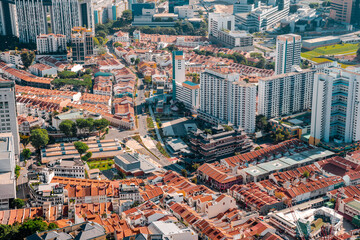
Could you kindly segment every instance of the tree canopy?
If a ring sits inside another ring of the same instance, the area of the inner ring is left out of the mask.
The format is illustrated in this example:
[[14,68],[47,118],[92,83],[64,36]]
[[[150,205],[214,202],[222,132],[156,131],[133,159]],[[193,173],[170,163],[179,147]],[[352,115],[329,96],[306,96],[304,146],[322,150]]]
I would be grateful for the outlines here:
[[29,159],[31,155],[31,150],[27,148],[25,148],[24,150],[23,148],[22,155],[23,156],[25,160]]
[[28,69],[28,68],[33,62],[35,58],[35,53],[33,51],[25,50],[23,51],[22,51],[20,55],[23,65],[26,68],[24,69]]
[[73,133],[73,127],[75,123],[73,121],[69,120],[65,120],[61,122],[59,126],[60,131],[64,133],[66,137],[70,137]]
[[30,141],[33,147],[34,147],[38,150],[40,150],[40,148],[44,147],[48,144],[49,140],[49,138],[48,133],[46,129],[35,129],[31,131]]
[[19,209],[17,208],[21,208],[25,206],[25,204],[24,200],[17,198],[13,199],[10,203],[10,208],[14,208],[12,209],[16,208]]
[[81,157],[82,155],[82,154],[86,153],[86,152],[89,148],[87,144],[86,144],[82,142],[78,141],[74,143],[74,145],[76,149],[80,155]]

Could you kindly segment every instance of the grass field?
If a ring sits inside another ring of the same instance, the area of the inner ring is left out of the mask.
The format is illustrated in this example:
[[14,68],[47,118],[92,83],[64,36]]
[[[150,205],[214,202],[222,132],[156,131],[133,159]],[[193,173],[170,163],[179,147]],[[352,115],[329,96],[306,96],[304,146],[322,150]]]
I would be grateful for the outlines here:
[[326,46],[317,48],[311,51],[309,51],[301,53],[301,56],[308,59],[312,60],[312,58],[315,58],[324,55],[335,55],[346,54],[350,55],[352,54],[356,54],[356,52],[359,47],[359,45],[357,44],[335,44],[337,45]]
[[105,170],[111,169],[113,164],[114,164],[114,161],[110,159],[106,160],[94,161],[91,161],[87,162],[88,165],[90,169],[96,169],[96,168],[102,171]]

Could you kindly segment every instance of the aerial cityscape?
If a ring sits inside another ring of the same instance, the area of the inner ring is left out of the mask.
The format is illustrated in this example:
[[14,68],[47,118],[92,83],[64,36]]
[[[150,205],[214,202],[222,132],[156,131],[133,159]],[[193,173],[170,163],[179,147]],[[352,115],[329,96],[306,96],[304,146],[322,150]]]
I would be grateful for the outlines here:
[[0,0],[0,240],[284,240],[360,240],[360,0],[9,0]]

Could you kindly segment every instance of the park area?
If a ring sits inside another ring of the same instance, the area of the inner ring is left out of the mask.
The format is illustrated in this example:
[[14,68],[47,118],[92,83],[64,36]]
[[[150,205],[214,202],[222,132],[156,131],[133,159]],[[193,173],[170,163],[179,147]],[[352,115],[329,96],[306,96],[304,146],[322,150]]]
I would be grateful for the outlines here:
[[87,163],[90,169],[99,169],[101,171],[111,169],[114,163],[115,162],[111,159],[106,159],[108,160],[97,160],[91,161],[93,160],[88,161]]
[[314,58],[325,55],[352,55],[356,54],[357,49],[358,51],[359,45],[357,44],[336,44],[334,45],[326,46],[317,48],[313,50],[301,53],[301,56],[308,59]]
[[[314,62],[319,63],[327,62],[331,62],[331,60],[324,58],[320,57],[322,56],[326,56],[347,55],[355,55],[359,47],[359,44],[336,44],[334,45],[326,46],[317,48],[313,50],[304,52],[301,53],[301,57],[305,58]],[[341,63],[342,67],[346,67],[350,65],[342,64]]]

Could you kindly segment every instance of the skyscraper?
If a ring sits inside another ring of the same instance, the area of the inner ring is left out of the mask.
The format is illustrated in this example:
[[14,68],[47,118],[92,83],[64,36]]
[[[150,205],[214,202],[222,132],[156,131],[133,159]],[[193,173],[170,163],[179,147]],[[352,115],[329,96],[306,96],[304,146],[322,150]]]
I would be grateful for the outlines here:
[[183,51],[173,51],[173,57],[172,61],[173,65],[173,79],[180,83],[184,82],[186,80],[185,73],[185,61]]
[[278,74],[288,73],[291,72],[292,65],[300,65],[301,61],[301,55],[300,57],[301,49],[301,36],[293,34],[285,34],[287,35],[283,35],[277,36],[276,47],[276,52],[275,73]]
[[313,85],[315,70],[306,69],[301,71],[277,75],[259,79],[259,83],[258,87],[259,91],[258,98],[258,113],[268,118],[294,114],[311,108],[312,94]]
[[[19,37],[21,42],[36,42],[36,37],[41,34],[46,34],[50,31],[56,34],[62,34],[67,36],[67,40],[70,41],[71,37],[71,30],[73,27],[82,26],[94,30],[94,22],[92,0],[15,0],[18,19]],[[51,22],[48,22],[47,15],[49,11]],[[51,29],[47,27],[51,25]]]
[[334,140],[340,142],[349,143],[360,140],[360,104],[359,100],[360,96],[360,74],[357,72],[351,72],[351,71],[338,68],[327,68],[324,72],[315,74],[313,93],[310,140],[310,144],[317,145],[320,141],[329,142]]
[[9,1],[1,0],[0,1],[0,35],[18,35],[17,26],[17,16],[16,12],[15,5],[10,3]]
[[16,143],[11,133],[0,133],[0,210],[9,209],[11,200],[16,198],[16,184],[15,167],[16,163],[15,157],[14,146]]
[[184,81],[185,83],[186,78],[185,73],[185,61],[183,53],[183,51],[173,51],[172,56],[172,63],[173,87],[173,99],[176,99],[176,87],[177,89],[176,83],[178,83],[180,87]]
[[255,131],[256,99],[256,85],[248,83],[239,80],[239,74],[235,72],[230,68],[226,67],[215,68],[207,69],[201,73],[200,82],[200,104],[199,117],[208,122],[215,124],[226,124],[231,123],[236,126],[243,128],[247,133],[251,133]]
[[20,155],[19,140],[19,135],[17,119],[16,111],[15,94],[15,86],[14,82],[6,80],[0,78],[0,133],[12,133],[14,141],[15,151],[15,155]]
[[52,26],[53,33],[66,35],[69,40],[71,36],[71,31],[73,27],[77,26],[81,26],[80,21],[80,17],[79,19],[80,14],[79,10],[80,10],[78,6],[79,2],[78,0],[52,0],[51,14],[52,14]]
[[42,34],[48,33],[46,18],[46,11],[45,6],[43,0],[15,0],[15,2],[17,13],[18,24],[19,34],[19,38],[21,42],[36,42],[36,36]]

